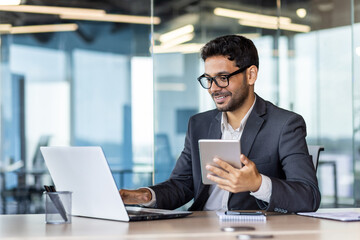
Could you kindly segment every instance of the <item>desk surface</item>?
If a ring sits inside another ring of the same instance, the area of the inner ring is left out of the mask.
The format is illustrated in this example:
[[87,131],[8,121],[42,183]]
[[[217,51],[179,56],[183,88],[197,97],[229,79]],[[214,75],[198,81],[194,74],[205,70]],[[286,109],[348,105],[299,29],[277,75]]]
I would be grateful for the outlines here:
[[[134,222],[129,223],[76,217],[72,218],[72,224],[54,225],[44,224],[44,214],[34,215],[0,215],[0,239],[100,239],[190,239],[237,239],[235,236],[241,233],[248,234],[273,234],[275,239],[309,240],[316,239],[336,240],[341,239],[360,239],[360,222],[343,222],[292,215],[280,215],[268,216],[267,222],[249,223],[238,223],[230,225],[252,226],[256,228],[256,231],[231,232],[222,232],[220,228],[224,225],[229,225],[219,222],[215,212],[195,212],[186,218],[165,220]],[[341,209],[344,211],[356,211],[360,212],[360,209]],[[341,211],[339,208],[334,211]]]

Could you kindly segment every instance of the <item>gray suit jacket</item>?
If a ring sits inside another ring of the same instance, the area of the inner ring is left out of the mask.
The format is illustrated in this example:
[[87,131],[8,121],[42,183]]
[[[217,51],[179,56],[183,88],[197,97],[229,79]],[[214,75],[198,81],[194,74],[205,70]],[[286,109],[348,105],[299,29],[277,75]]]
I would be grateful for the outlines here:
[[[272,182],[272,195],[269,203],[258,200],[247,192],[230,194],[228,205],[231,210],[237,209],[242,210],[265,209],[269,211],[289,212],[314,211],[318,209],[320,202],[320,195],[315,170],[307,148],[306,138],[306,126],[302,116],[280,108],[257,96],[257,100],[245,126],[241,139],[241,152],[255,163],[259,172],[269,177]],[[164,182],[151,187],[156,193],[156,208],[174,209],[183,205],[194,198],[194,202],[189,210],[202,210],[209,196],[209,185],[202,185],[198,143],[198,139],[221,139],[221,113],[217,110],[212,110],[192,116],[189,121],[184,148],[169,179]]]

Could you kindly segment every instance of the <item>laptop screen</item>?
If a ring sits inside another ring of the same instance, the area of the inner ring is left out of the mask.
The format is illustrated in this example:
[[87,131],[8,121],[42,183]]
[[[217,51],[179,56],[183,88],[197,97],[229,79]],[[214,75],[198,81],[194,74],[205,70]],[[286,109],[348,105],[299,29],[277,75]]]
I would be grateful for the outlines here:
[[129,221],[129,218],[105,157],[100,147],[41,147],[41,151],[44,157],[45,162],[58,191],[73,191],[72,208],[72,215],[89,217],[110,219],[114,220]]

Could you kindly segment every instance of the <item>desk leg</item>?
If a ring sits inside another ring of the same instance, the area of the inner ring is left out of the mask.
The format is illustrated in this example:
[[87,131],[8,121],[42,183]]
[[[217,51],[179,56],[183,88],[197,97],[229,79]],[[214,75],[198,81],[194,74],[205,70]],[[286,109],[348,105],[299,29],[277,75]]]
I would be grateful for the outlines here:
[[338,206],[338,196],[337,181],[337,173],[336,164],[335,161],[333,164],[333,168],[334,182],[333,181],[334,187],[334,202],[336,209]]

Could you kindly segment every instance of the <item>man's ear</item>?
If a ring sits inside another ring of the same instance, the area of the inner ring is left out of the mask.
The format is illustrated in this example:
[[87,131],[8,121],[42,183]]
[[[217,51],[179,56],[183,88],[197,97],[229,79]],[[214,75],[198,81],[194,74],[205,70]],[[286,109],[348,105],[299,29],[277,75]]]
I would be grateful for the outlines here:
[[249,67],[247,71],[247,77],[248,83],[250,86],[254,85],[257,78],[258,68],[254,65],[253,65]]

